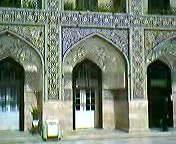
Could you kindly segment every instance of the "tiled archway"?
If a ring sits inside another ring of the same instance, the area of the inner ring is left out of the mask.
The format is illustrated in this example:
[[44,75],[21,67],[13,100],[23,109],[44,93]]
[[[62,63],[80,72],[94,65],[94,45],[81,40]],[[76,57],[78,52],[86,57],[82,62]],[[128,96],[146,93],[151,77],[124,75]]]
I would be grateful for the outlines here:
[[96,34],[93,34],[81,40],[66,52],[63,58],[62,74],[63,78],[62,88],[63,92],[63,100],[73,100],[73,91],[72,87],[73,83],[72,78],[73,68],[79,63],[87,59],[91,61],[97,65],[101,69],[102,73],[102,97],[103,101],[102,106],[102,128],[108,128],[123,129],[127,130],[129,127],[129,121],[128,96],[128,77],[127,79],[128,69],[127,60],[121,51],[113,44],[101,36]]
[[27,41],[18,35],[10,31],[4,31],[0,33],[0,58],[1,60],[5,59],[9,57],[12,59],[19,65],[24,68],[24,77],[23,87],[24,103],[23,109],[24,117],[24,125],[22,129],[23,130],[27,130],[31,127],[31,123],[32,117],[30,111],[31,111],[31,107],[32,105],[38,107],[39,110],[41,115],[40,116],[41,121],[42,119],[42,106],[43,98],[42,96],[44,91],[43,80],[43,60],[40,53],[39,52],[36,48]]
[[148,104],[149,112],[149,127],[152,128],[161,127],[163,126],[163,122],[167,124],[167,126],[172,127],[173,125],[173,104],[171,100],[171,95],[172,91],[171,86],[171,71],[169,67],[161,61],[160,60],[156,60],[148,66],[147,72],[147,76],[148,88],[147,86],[148,92],[148,98],[149,106]]
[[90,61],[86,59],[76,65],[73,70],[73,120],[73,129],[82,128],[102,128],[102,75],[101,70],[97,65]]
[[[170,79],[170,90],[169,99],[171,102],[169,103],[173,103],[170,106],[173,108],[169,111],[172,113],[170,114],[171,120],[170,120],[172,124],[169,125],[176,127],[176,113],[175,109],[176,105],[175,106],[176,96],[175,80],[176,74],[176,60],[175,47],[176,45],[175,40],[175,36],[173,37],[172,35],[172,37],[162,41],[153,47],[149,49],[146,50],[146,63],[147,67],[146,68],[150,66],[154,62],[159,60],[163,65],[167,66],[170,71],[171,75],[169,79]],[[149,127],[151,127],[150,124]],[[146,72],[147,74],[147,71]],[[173,104],[173,107],[172,106]]]

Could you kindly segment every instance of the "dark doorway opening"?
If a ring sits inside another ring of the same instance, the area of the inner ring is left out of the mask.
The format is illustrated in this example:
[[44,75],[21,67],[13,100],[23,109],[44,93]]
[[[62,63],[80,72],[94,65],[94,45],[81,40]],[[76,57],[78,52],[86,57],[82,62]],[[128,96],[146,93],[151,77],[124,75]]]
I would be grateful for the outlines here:
[[171,71],[169,67],[161,61],[159,60],[157,60],[149,65],[147,71],[147,83],[148,99],[149,123],[149,128],[158,128],[162,125],[160,125],[161,119],[167,119],[167,126],[169,127],[173,127],[173,105],[171,99]]
[[[8,114],[9,120],[11,117],[11,122],[13,123],[17,117],[15,116],[18,116],[18,120],[19,120],[17,128],[21,131],[24,131],[24,70],[22,66],[13,59],[9,57],[6,58],[0,61],[0,103],[0,108],[1,114]],[[7,125],[7,130],[8,128],[8,123]],[[15,115],[13,118],[12,115]]]
[[149,0],[148,3],[148,12],[152,14],[164,14],[168,12],[170,8],[170,0]]
[[[93,113],[94,120],[92,121],[94,126],[92,127],[97,128],[102,128],[102,73],[100,68],[94,63],[87,59],[84,60],[76,65],[73,70],[72,78],[73,82],[73,129],[76,129],[77,127],[77,120],[76,122],[77,116],[75,115],[80,114],[90,114],[92,111]],[[84,124],[83,122],[83,126],[84,128]],[[85,126],[86,128],[86,124],[85,122]]]
[[97,9],[98,5],[98,1],[96,0],[76,0],[76,10],[80,10],[78,11],[82,10],[89,11],[87,10],[92,11],[93,11]]

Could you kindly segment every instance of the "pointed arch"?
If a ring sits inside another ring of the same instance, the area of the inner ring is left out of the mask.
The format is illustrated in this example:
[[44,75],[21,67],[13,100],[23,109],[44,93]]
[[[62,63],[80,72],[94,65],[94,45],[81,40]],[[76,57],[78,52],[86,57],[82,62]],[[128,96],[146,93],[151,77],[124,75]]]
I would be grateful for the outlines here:
[[[3,126],[0,126],[0,129],[2,129],[6,130],[6,128],[10,127],[11,130],[17,130],[24,131],[24,68],[17,62],[12,58],[10,57],[8,57],[0,61],[0,94],[1,100],[3,99],[4,104],[0,103],[0,124],[1,123],[5,123],[4,124]],[[4,122],[2,117],[6,117]],[[10,102],[7,100],[11,99]],[[2,112],[3,110],[3,113],[1,113]]]
[[[63,58],[63,71],[63,75],[68,72],[72,72],[74,66],[78,63],[85,59],[88,59],[95,63],[101,68],[105,75],[109,75],[113,76],[111,78],[104,80],[106,81],[105,86],[105,87],[109,87],[113,88],[113,85],[120,85],[120,87],[125,87],[126,80],[121,80],[126,78],[124,77],[129,74],[128,73],[128,61],[125,55],[120,50],[120,49],[111,42],[100,35],[98,34],[92,34],[87,37],[83,39],[78,42],[66,52]],[[117,83],[117,81],[113,83],[112,84],[114,75],[118,76],[119,80]],[[114,66],[118,66],[118,68],[114,70]]]
[[72,76],[73,86],[72,85],[73,91],[73,129],[82,128],[91,128],[89,127],[98,128],[102,128],[102,78],[102,74],[101,70],[96,64],[91,61],[87,59],[85,59],[74,67]]
[[166,14],[166,11],[170,9],[170,0],[155,0],[157,1],[148,0],[148,12],[151,13],[156,14],[161,13],[159,14],[164,14],[164,11]]
[[[12,31],[6,30],[0,32],[0,60],[4,60],[9,57],[11,58],[24,68],[24,76],[25,74],[23,86],[24,88],[23,94],[24,98],[24,105],[25,103],[24,111],[28,112],[24,116],[24,122],[25,122],[24,126],[24,130],[27,130],[30,126],[28,125],[30,120],[29,118],[31,115],[30,116],[31,105],[37,106],[40,112],[40,115],[42,112],[42,106],[44,91],[45,90],[44,83],[44,61],[42,55],[37,48],[33,45],[27,40],[21,36],[17,34]],[[28,101],[28,97],[31,97],[31,101],[29,103]],[[41,114],[40,116],[40,120],[42,120],[42,116]]]
[[13,32],[14,31],[6,30],[2,30],[4,31],[0,31],[0,36],[5,35],[11,35],[16,38],[16,39],[25,43],[30,47],[36,51],[41,60],[42,64],[44,63],[43,60],[43,59],[42,55],[38,49],[39,48],[37,48],[31,43],[22,36],[18,34]]
[[[170,80],[169,85],[170,83],[170,88],[167,88],[170,90],[166,90],[170,92],[170,94],[168,98],[169,99],[170,111],[171,113],[173,112],[174,114],[175,100],[176,99],[172,99],[172,95],[175,95],[175,89],[176,81],[175,83],[176,71],[176,50],[175,52],[176,44],[176,35],[171,35],[173,36],[168,37],[160,42],[161,43],[158,43],[153,47],[147,50],[146,51],[146,69],[147,77],[147,83],[149,83],[148,81],[150,81],[148,73],[148,69],[151,65],[157,61],[161,61],[159,62],[168,67],[166,68],[169,69],[171,74],[169,75],[171,76],[166,79]],[[174,119],[172,119],[172,115],[173,114],[169,114],[171,118],[170,121],[172,127],[172,120],[174,124],[175,127],[175,119],[173,116]],[[149,122],[149,126],[152,126],[152,119],[148,121],[151,121],[151,125]],[[150,92],[154,92],[156,91],[152,91]],[[172,105],[173,103],[173,107],[172,109]],[[151,117],[150,115],[149,117]],[[173,100],[170,100],[171,99]]]
[[166,64],[160,60],[155,60],[148,66],[147,71],[147,84],[148,102],[149,124],[149,128],[159,127],[163,127],[164,128],[162,122],[161,124],[161,120],[165,122],[166,122],[167,119],[167,124],[169,127],[173,127],[173,104],[171,98],[172,89],[171,86],[171,71],[167,64]]
[[73,48],[78,47],[76,46],[84,42],[88,39],[95,37],[99,38],[100,39],[101,39],[107,43],[108,43],[114,47],[117,51],[118,52],[122,55],[127,63],[127,65],[129,65],[128,58],[128,56],[118,47],[121,47],[110,40],[106,37],[98,33],[94,33],[96,32],[92,33],[85,37],[80,40],[74,44],[71,48],[67,49],[63,55],[63,58],[62,58],[64,62],[64,59],[69,52],[73,50]]
[[[128,113],[122,111],[128,109],[128,104],[127,102],[129,98],[129,92],[128,73],[129,75],[128,68],[128,60],[124,53],[120,49],[119,47],[114,44],[110,41],[99,34],[93,33],[74,44],[71,48],[67,50],[63,57],[62,70],[62,80],[63,99],[65,99],[65,96],[69,94],[69,99],[73,99],[73,95],[74,93],[72,87],[72,75],[74,67],[78,64],[83,62],[87,59],[98,66],[101,70],[102,74],[102,89],[101,94],[105,94],[101,98],[107,99],[106,96],[108,95],[112,104],[109,108],[114,112],[110,114],[113,115],[113,119],[106,121],[110,121],[104,124],[105,127],[111,123],[115,124],[113,128],[117,128],[126,130],[129,126],[129,117]],[[107,104],[102,105],[103,119],[107,119],[108,116],[110,111],[106,111],[106,107],[110,105]],[[118,103],[121,99],[125,105],[118,105]],[[122,119],[119,119],[118,114],[122,116]],[[120,112],[119,109],[124,109]],[[108,93],[107,95],[104,93]]]
[[[81,55],[84,57],[79,57],[79,59],[80,60],[76,61],[76,55],[77,57],[78,53],[73,56],[72,59],[77,62],[76,63],[81,61],[85,58],[87,58],[91,60],[97,64],[102,70],[103,68],[103,66],[96,61],[99,61],[88,57],[88,55],[84,55],[86,54],[83,52],[90,50],[90,46],[93,46],[92,51],[92,52],[94,51],[95,53],[95,50],[97,55],[99,50],[103,52],[103,49],[101,49],[102,46],[103,47],[109,45],[107,46],[111,48],[109,49],[113,49],[114,52],[119,54],[119,57],[121,57],[125,63],[126,66],[129,67],[129,63],[128,58],[125,53],[123,53],[119,47],[111,41],[105,37],[97,33],[93,33],[89,35],[82,39],[76,43],[69,49],[64,53],[63,58],[63,63],[66,62],[67,57],[72,53],[72,55],[75,51],[80,52],[82,52],[78,55],[81,56]],[[103,44],[105,45],[103,46],[102,44],[101,47],[95,43],[98,41]],[[92,44],[89,43],[89,40],[94,40],[96,42],[94,43]],[[100,49],[95,49],[99,46]],[[102,59],[101,56],[100,59]],[[111,59],[110,56],[109,59]],[[89,48],[88,46],[89,44]],[[93,58],[95,58],[94,56]],[[83,50],[84,48],[84,51]]]
[[75,1],[76,9],[76,10],[80,10],[78,11],[82,10],[89,11],[93,11],[97,9],[98,5],[98,0],[77,0]]
[[[159,59],[163,57],[163,56],[167,58],[165,59],[171,59],[169,58],[171,55],[172,59],[172,61],[176,61],[174,60],[173,59],[174,56],[175,58],[176,54],[176,50],[175,52],[176,44],[176,36],[174,36],[176,35],[172,36],[164,40],[159,43],[155,44],[154,46],[149,49],[146,50],[146,64],[149,65],[149,64],[157,59]],[[167,63],[167,61],[164,62],[168,64],[171,66],[171,64]]]

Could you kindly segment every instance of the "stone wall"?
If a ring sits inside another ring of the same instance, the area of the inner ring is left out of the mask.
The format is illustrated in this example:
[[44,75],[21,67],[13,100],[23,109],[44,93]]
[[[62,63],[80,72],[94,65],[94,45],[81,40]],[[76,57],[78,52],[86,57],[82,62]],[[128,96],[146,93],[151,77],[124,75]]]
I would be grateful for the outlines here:
[[129,121],[130,127],[129,132],[141,132],[148,131],[148,101],[142,100],[131,100],[133,101],[129,101]]
[[171,95],[171,99],[173,104],[173,126],[176,127],[176,93],[174,93]]
[[43,122],[45,122],[45,120],[50,119],[58,119],[59,123],[60,123],[61,131],[63,131],[64,132],[73,130],[73,104],[72,106],[73,102],[71,101],[66,101],[64,102],[59,100],[55,101],[49,100],[51,101],[48,101],[44,102],[43,107]]
[[119,129],[121,130],[128,131],[129,129],[129,105],[128,101],[127,90],[125,89],[118,89],[113,91],[114,95],[113,94],[114,99],[114,103],[115,119],[115,129]]
[[[126,132],[129,128],[128,108],[128,104],[124,90],[119,91],[115,93],[114,91],[104,90],[103,89],[102,116],[103,129],[115,129],[126,130]],[[43,103],[43,121],[45,121],[47,119],[58,119],[60,123],[61,129],[63,133],[74,130],[73,129],[73,103],[71,100],[63,101],[59,100],[55,100],[55,101],[50,100]],[[96,121],[95,123],[95,127],[99,125]],[[98,113],[94,113],[97,115],[98,115]],[[100,122],[98,119],[98,116],[97,119]],[[126,98],[121,98],[124,97]]]
[[112,91],[107,90],[103,90],[102,96],[103,100],[103,107],[102,105],[103,113],[103,128],[106,129],[115,129],[115,124],[114,117],[115,115],[113,114],[115,114],[114,110],[114,106],[113,95],[111,92]]
[[129,112],[127,96],[127,90],[123,89],[118,89],[116,90],[103,90],[103,128],[108,129],[117,129],[127,131],[129,130],[129,115],[128,117]]
[[24,130],[27,131],[32,127],[32,118],[33,120],[31,112],[32,108],[33,107],[37,107],[37,95],[36,97],[35,93],[31,92],[25,92],[24,95]]
[[[129,61],[129,97],[128,102],[125,100],[113,100],[114,96],[109,89],[109,99],[106,99],[103,95],[103,119],[104,127],[111,128],[117,127],[118,128],[123,129],[129,126],[131,131],[140,130],[146,130],[148,127],[148,103],[146,99],[146,77],[145,72],[147,65],[162,55],[167,56],[167,60],[175,64],[175,47],[174,40],[171,42],[163,44],[164,41],[171,38],[176,37],[175,29],[176,25],[176,20],[174,15],[163,16],[159,15],[143,15],[143,11],[147,11],[147,0],[128,0],[127,13],[123,14],[84,12],[68,12],[60,11],[60,0],[46,0],[47,9],[45,10],[13,9],[8,9],[4,8],[0,9],[0,17],[1,31],[12,31],[20,37],[17,41],[26,40],[26,46],[34,46],[30,49],[39,51],[37,55],[41,52],[41,56],[45,62],[43,69],[46,75],[45,80],[40,83],[45,89],[43,94],[46,99],[51,99],[55,98],[55,101],[46,100],[48,101],[41,100],[44,104],[43,120],[49,115],[60,119],[63,129],[72,129],[72,116],[73,112],[72,105],[72,101],[63,101],[65,96],[60,96],[61,100],[57,100],[58,96],[63,88],[60,79],[62,79],[61,66],[60,66],[63,56],[66,51],[80,40],[92,34],[92,33],[101,35],[110,42],[110,41],[126,56]],[[31,116],[29,111],[31,103],[33,103],[35,96],[25,92],[25,128],[30,127]],[[21,54],[20,45],[12,54],[10,46],[9,48],[9,53],[15,57],[17,53],[22,62],[24,57]],[[174,127],[176,127],[176,115],[175,100],[173,100],[174,109],[173,107]],[[103,70],[105,66],[100,61],[96,61]],[[2,50],[1,48],[1,58],[7,56]],[[25,56],[31,56],[26,50]],[[121,108],[125,109],[122,115]],[[172,3],[176,0],[172,0],[171,4],[175,7]],[[123,119],[118,119],[118,115],[122,118]],[[33,59],[28,57],[29,61]],[[117,113],[117,118],[115,117],[115,113]],[[118,123],[114,122],[114,118]],[[42,69],[40,65],[38,68]],[[173,56],[171,60],[171,55]]]

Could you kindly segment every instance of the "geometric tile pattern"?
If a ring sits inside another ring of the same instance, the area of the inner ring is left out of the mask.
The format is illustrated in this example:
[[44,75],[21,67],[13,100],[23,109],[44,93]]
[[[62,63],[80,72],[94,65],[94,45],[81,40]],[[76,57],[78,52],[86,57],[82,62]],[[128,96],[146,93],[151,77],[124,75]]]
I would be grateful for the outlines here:
[[131,72],[131,76],[132,90],[133,94],[131,98],[143,98],[144,96],[144,86],[145,82],[144,71],[144,57],[143,40],[143,29],[137,28],[132,28],[131,31],[130,36],[132,43],[131,42],[130,53],[131,57],[130,61],[132,68],[131,66],[132,71]]
[[145,30],[144,37],[145,35],[145,60],[147,65],[151,63],[152,61],[156,59],[160,56],[169,54],[172,55],[176,55],[176,50],[175,52],[176,44],[176,31],[173,30],[173,31],[162,30],[158,31],[154,30]]
[[[37,48],[43,57],[45,63],[44,67],[45,69],[47,88],[48,98],[57,98],[59,94],[60,78],[60,62],[61,58],[67,50],[81,39],[86,37],[91,34],[96,33],[100,35],[117,46],[129,59],[130,63],[131,81],[131,85],[133,96],[133,98],[143,98],[145,90],[144,88],[145,80],[144,72],[145,60],[149,53],[158,51],[154,47],[165,40],[176,36],[175,27],[176,29],[176,17],[171,15],[164,16],[148,15],[142,15],[143,7],[142,9],[143,1],[141,0],[128,0],[128,9],[127,7],[128,14],[114,13],[105,13],[83,12],[71,12],[61,11],[61,0],[46,0],[46,10],[12,9],[0,8],[0,32],[7,30],[17,34]],[[168,50],[173,51],[173,48]]]
[[101,29],[97,28],[84,28],[66,27],[62,27],[62,55],[63,57],[65,53],[68,49],[79,41],[85,38],[90,35],[95,34],[99,34],[111,42],[117,45],[117,46],[128,58],[128,33],[127,29],[111,29],[105,28]]

